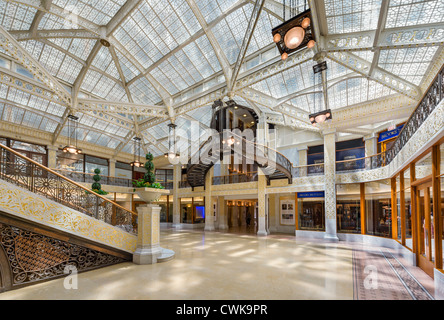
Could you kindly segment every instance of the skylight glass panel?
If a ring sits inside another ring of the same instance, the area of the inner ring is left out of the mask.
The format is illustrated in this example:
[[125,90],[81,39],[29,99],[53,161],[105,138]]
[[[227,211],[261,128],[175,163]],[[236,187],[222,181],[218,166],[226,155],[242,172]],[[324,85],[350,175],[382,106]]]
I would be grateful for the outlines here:
[[117,69],[112,57],[112,56],[107,47],[102,46],[98,53],[93,61],[92,65],[98,69],[104,71],[112,77],[117,80],[120,80],[120,76]]
[[134,78],[139,75],[140,72],[138,70],[125,56],[118,51],[116,49],[116,54],[126,82],[128,82]]
[[444,1],[440,0],[416,1],[418,0],[391,0],[389,6],[387,17],[386,28],[391,28],[426,24],[444,22]]
[[75,19],[64,19],[54,15],[47,13],[42,17],[42,18],[38,27],[39,30],[50,30],[57,29],[55,30],[66,29],[77,29],[80,27],[75,23]]
[[63,8],[68,11],[83,18],[92,22],[98,25],[106,25],[125,3],[127,0],[97,0],[93,1],[71,0],[53,0],[53,4]]
[[381,50],[379,62],[379,66],[385,70],[394,74],[416,85],[420,84],[438,48],[439,47],[414,47],[412,48],[385,50]]
[[114,35],[139,62],[146,68],[161,58],[167,53],[188,39],[200,29],[200,25],[185,0],[176,0],[171,2],[155,0],[146,0],[131,14],[116,31]]
[[5,29],[10,30],[29,30],[37,10],[34,8],[27,6],[10,2],[0,1],[0,23]]
[[65,56],[65,57],[62,63],[56,76],[61,79],[69,83],[73,84],[76,80],[79,74],[83,67],[83,65],[69,56]]
[[370,30],[376,30],[379,18],[381,4],[381,0],[325,0],[325,9],[326,13],[328,30],[329,34],[337,34],[355,32]]
[[3,121],[5,121],[17,124],[21,124],[24,114],[25,111],[23,109],[15,107],[11,105],[7,104],[2,104],[4,107],[2,118]]
[[363,78],[352,78],[340,82],[334,85],[328,90],[329,106],[332,109],[336,109],[358,104],[364,102],[373,100],[397,93],[392,90],[374,81]]
[[161,98],[152,85],[144,76],[134,82],[129,87],[130,92],[132,97],[136,103],[149,104],[155,104],[161,101]]

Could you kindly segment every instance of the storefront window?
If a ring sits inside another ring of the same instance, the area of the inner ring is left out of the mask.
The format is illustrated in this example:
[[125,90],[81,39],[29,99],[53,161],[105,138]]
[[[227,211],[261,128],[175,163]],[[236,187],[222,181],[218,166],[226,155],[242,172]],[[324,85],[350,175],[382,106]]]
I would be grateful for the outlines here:
[[115,177],[117,178],[132,179],[132,168],[130,164],[120,162],[116,162],[115,171]]
[[85,173],[94,173],[95,169],[100,169],[101,173],[100,174],[104,176],[108,176],[109,171],[109,167],[108,160],[101,158],[85,155]]
[[413,249],[412,242],[412,221],[411,217],[412,217],[411,196],[411,189],[409,188],[404,191],[405,199],[405,226],[405,231],[406,245],[408,248]]
[[422,178],[426,177],[432,174],[432,155],[430,151],[429,153],[415,163],[415,171],[416,179],[418,180]]
[[181,223],[193,223],[193,199],[191,198],[181,198],[180,201]]
[[298,197],[298,225],[300,230],[325,231],[325,202],[323,197],[313,198],[308,197],[306,198]]
[[161,198],[155,203],[161,208],[160,215],[160,222],[169,222],[167,218],[168,210],[168,196],[164,195],[165,196],[161,196]]
[[205,221],[205,204],[204,197],[195,197],[194,200],[194,222],[192,223],[204,223]]
[[61,150],[58,150],[57,153],[56,165],[56,169],[77,172],[83,172],[84,168],[84,155],[65,153]]
[[367,227],[366,234],[391,238],[392,232],[392,221],[391,217],[392,212],[391,201],[391,187],[390,180],[381,180],[381,181],[365,183],[365,192],[366,214],[366,223]]
[[360,184],[348,184],[344,185],[337,185],[337,231],[343,233],[361,233],[361,225],[360,192]]

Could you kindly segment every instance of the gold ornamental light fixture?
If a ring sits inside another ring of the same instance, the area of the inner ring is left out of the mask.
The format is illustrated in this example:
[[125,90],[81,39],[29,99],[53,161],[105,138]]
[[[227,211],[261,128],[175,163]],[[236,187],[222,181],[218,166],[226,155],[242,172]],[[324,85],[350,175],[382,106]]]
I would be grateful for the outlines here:
[[133,138],[134,148],[134,161],[129,164],[133,167],[134,167],[138,168],[143,166],[143,164],[140,160],[141,139],[142,138],[136,137],[135,137]]
[[165,158],[168,158],[169,160],[173,160],[181,157],[177,150],[176,131],[177,125],[173,123],[171,123],[167,126],[169,127],[168,144],[169,145],[168,152],[164,154]]
[[[281,55],[282,60],[286,60],[291,53],[298,51],[303,48],[314,48],[316,41],[314,36],[311,13],[311,9],[307,9],[307,0],[304,4],[304,11],[300,13],[297,13],[300,7],[299,1],[292,0],[288,0],[289,2],[290,19],[278,26],[272,29],[273,40],[276,44]],[[283,0],[283,18],[286,19],[286,0]]]
[[[315,113],[309,115],[309,119],[312,125],[315,126],[318,124],[323,123],[327,121],[332,119],[332,114],[331,109],[321,110],[323,111],[316,112],[316,95],[314,98],[314,105]],[[313,67],[314,75],[314,83],[316,87],[316,76],[321,74],[322,72],[327,70],[328,69],[327,64],[324,60],[323,62],[317,64]]]
[[78,122],[79,118],[73,115],[69,115],[68,118],[68,145],[63,148],[63,152],[73,154],[80,154],[82,153],[82,149],[78,148],[77,143],[77,136]]

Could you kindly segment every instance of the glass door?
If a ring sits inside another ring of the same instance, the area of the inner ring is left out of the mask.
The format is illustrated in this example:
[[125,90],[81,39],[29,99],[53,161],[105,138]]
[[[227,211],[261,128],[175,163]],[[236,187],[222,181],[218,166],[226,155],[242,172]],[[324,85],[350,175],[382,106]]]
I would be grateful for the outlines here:
[[431,183],[428,183],[417,186],[417,233],[418,237],[417,242],[417,247],[418,265],[428,274],[433,278],[434,268],[434,263],[435,259],[434,254],[434,240],[435,236],[434,232],[433,215],[433,202],[432,195],[433,195]]

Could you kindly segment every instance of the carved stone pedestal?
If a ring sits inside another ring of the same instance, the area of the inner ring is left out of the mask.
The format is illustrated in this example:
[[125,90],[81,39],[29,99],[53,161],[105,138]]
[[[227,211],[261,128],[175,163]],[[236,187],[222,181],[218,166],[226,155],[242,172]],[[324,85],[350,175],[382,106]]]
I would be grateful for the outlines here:
[[161,209],[158,205],[148,204],[147,205],[141,206],[137,208],[139,216],[138,219],[138,237],[136,250],[133,255],[133,261],[135,264],[142,265],[153,264],[171,259],[174,255],[173,251],[164,249],[160,247],[160,213]]

